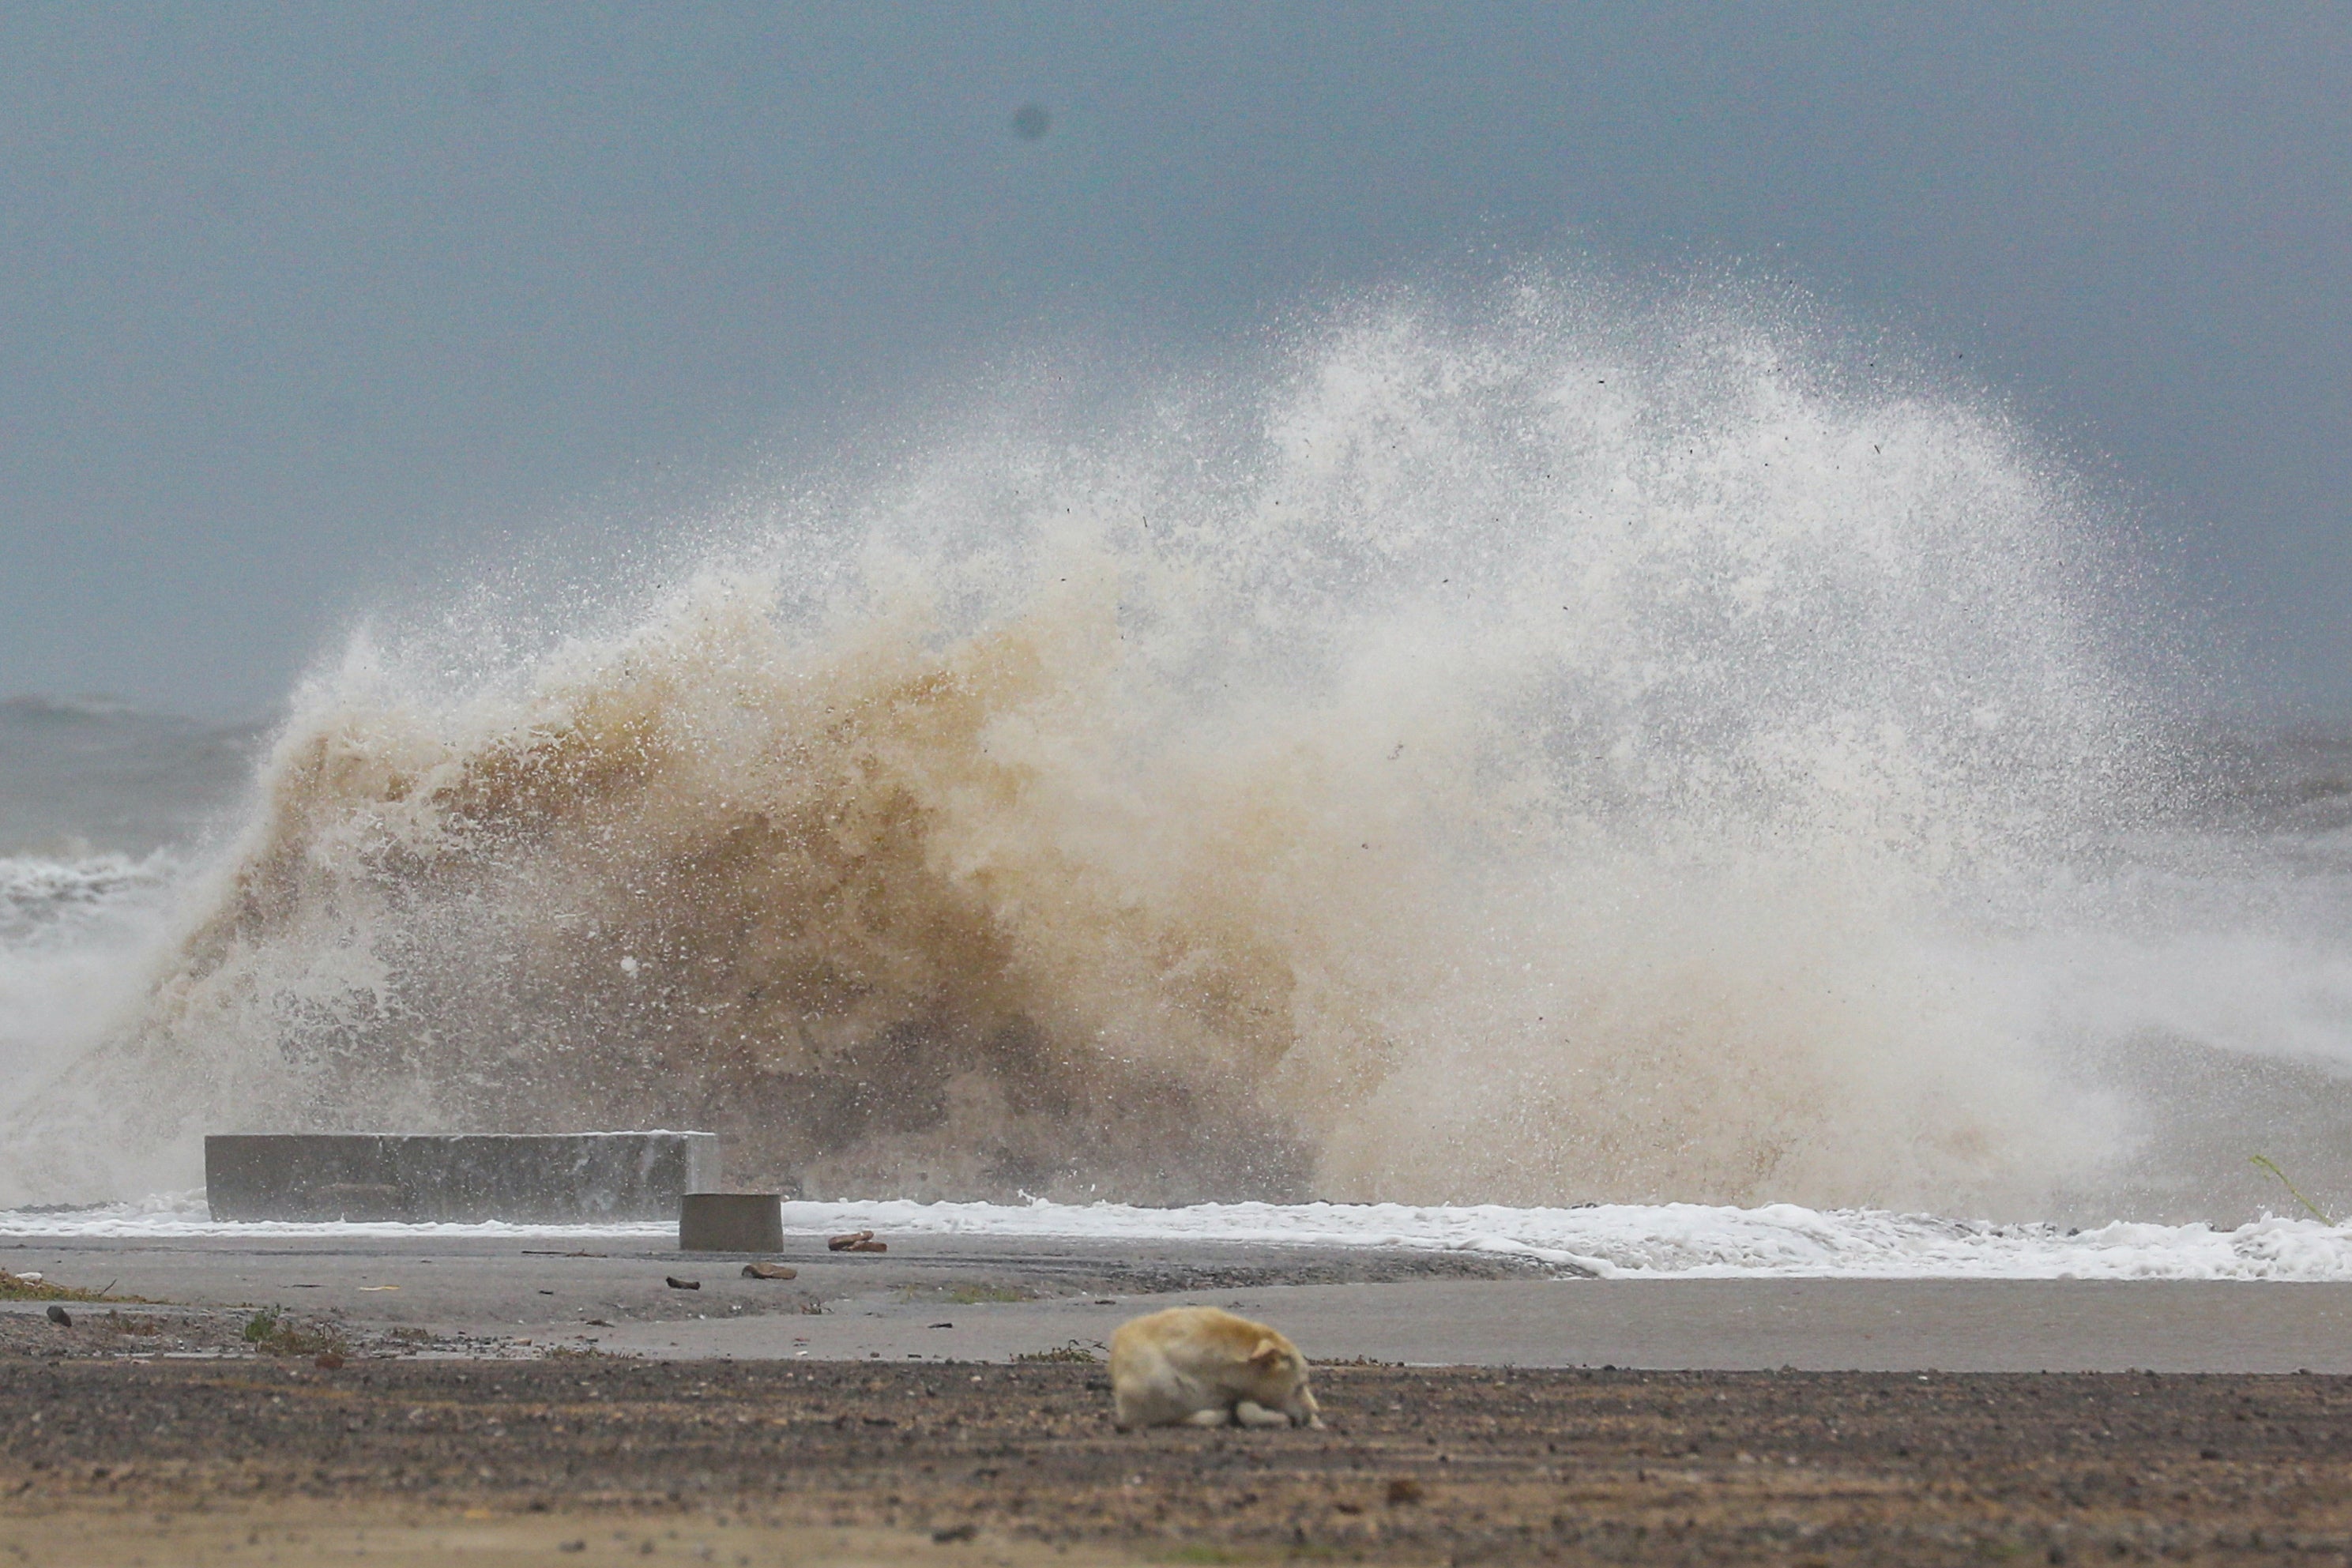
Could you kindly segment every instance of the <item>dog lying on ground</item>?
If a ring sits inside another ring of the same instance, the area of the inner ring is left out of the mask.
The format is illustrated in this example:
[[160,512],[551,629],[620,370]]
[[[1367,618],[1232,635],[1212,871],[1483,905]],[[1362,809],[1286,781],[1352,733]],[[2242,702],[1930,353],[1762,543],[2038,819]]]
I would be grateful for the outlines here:
[[1307,1385],[1308,1364],[1291,1341],[1270,1327],[1213,1307],[1178,1307],[1130,1320],[1116,1330],[1109,1345],[1109,1364],[1118,1429],[1160,1426],[1321,1427],[1318,1407]]

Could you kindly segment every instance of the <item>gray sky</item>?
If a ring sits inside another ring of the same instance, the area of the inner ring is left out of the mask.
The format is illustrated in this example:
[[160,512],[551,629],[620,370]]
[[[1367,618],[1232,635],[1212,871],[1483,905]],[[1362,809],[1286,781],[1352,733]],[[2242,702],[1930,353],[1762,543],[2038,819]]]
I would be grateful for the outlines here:
[[[109,693],[195,713],[259,710],[352,609],[420,572],[586,513],[664,519],[663,476],[723,473],[782,432],[843,429],[979,354],[1094,323],[1176,344],[1216,340],[1356,282],[1412,277],[1478,244],[1597,250],[1623,267],[1719,261],[1799,281],[1845,312],[1923,335],[2130,497],[2158,550],[2237,629],[2263,692],[2352,713],[2352,9],[2343,5],[882,5],[0,7],[0,692]],[[1032,100],[1055,117],[1043,140],[1016,136],[1013,114]]]

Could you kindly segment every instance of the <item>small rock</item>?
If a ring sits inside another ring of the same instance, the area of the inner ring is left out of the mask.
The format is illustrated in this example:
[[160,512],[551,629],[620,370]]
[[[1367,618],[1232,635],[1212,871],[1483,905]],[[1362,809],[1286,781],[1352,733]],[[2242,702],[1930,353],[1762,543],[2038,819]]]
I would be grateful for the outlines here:
[[744,1264],[741,1273],[743,1278],[781,1281],[788,1281],[797,1278],[797,1270],[786,1265],[761,1262]]
[[72,1318],[66,1309],[57,1303],[51,1303],[47,1309],[47,1317],[52,1322],[59,1326],[70,1328],[72,1324]]
[[666,1284],[672,1289],[685,1291],[698,1291],[702,1288],[699,1281],[683,1279],[668,1275],[666,1279]]
[[972,1540],[977,1533],[976,1526],[970,1522],[964,1522],[933,1531],[931,1538],[935,1543],[945,1544]]

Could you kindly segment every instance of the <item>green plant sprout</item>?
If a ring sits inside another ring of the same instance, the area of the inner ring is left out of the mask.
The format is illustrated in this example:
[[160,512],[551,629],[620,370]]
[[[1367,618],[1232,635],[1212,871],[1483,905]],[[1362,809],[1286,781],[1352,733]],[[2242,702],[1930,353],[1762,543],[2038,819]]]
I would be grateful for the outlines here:
[[2266,1156],[2258,1155],[2250,1157],[2250,1163],[2268,1172],[2307,1210],[2324,1224],[2333,1226],[2336,1223],[2297,1189],[2279,1166]]

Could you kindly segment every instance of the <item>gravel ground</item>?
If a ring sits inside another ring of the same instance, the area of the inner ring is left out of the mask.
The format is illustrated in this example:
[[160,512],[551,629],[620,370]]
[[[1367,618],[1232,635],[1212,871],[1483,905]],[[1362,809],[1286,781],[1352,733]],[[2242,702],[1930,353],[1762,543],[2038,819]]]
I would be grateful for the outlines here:
[[230,1360],[0,1356],[0,1561],[320,1561],[365,1551],[379,1562],[447,1556],[449,1530],[487,1531],[467,1561],[597,1561],[616,1552],[723,1561],[1257,1561],[1306,1555],[1385,1560],[1861,1563],[2171,1561],[2311,1563],[2352,1556],[2352,1380],[2314,1375],[1730,1374],[1328,1366],[1317,1371],[1328,1431],[1114,1433],[1102,1367],[1089,1364],[655,1363],[593,1356],[509,1361],[353,1358],[331,1370],[297,1355]]
[[[550,1348],[531,1338],[443,1333],[419,1327],[351,1321],[341,1313],[310,1313],[274,1307],[199,1307],[116,1300],[93,1302],[68,1300],[37,1304],[13,1302],[0,1308],[0,1359],[136,1361],[155,1358],[307,1359],[324,1354],[357,1358],[427,1355],[491,1358],[546,1354]],[[48,1315],[51,1305],[66,1316],[62,1324]]]

